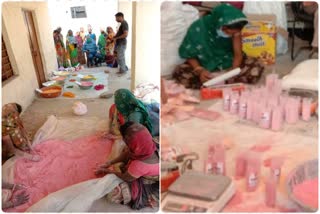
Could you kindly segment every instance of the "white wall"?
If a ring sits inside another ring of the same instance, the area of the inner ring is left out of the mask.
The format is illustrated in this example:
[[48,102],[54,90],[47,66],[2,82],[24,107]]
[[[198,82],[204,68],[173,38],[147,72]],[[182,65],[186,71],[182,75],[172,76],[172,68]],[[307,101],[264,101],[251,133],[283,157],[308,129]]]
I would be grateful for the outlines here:
[[2,105],[12,102],[19,103],[25,109],[30,105],[34,98],[34,91],[38,86],[36,74],[29,45],[28,32],[24,21],[22,9],[32,10],[33,11],[35,26],[36,28],[45,75],[49,72],[55,69],[57,63],[55,49],[53,44],[51,27],[49,19],[47,3],[45,2],[6,2],[2,4],[2,34],[8,50],[9,57],[13,67],[14,72],[17,76],[2,83]]
[[135,42],[135,50],[133,50],[133,54],[135,54],[134,82],[134,86],[137,86],[138,84],[148,82],[160,85],[160,7],[161,1],[140,1],[136,3],[136,9],[135,13],[136,19],[136,31],[134,36]]

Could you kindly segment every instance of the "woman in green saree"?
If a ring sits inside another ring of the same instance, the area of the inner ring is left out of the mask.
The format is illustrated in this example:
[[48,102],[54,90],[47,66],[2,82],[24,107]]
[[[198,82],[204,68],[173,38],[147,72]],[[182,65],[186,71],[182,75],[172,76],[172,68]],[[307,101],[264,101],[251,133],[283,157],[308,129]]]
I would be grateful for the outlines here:
[[105,59],[106,53],[106,49],[105,51],[106,45],[106,39],[107,35],[105,31],[102,29],[100,29],[101,33],[99,37],[98,44],[99,49],[100,53],[101,54],[103,59]]
[[70,60],[72,68],[78,64],[78,56],[77,41],[73,34],[72,30],[69,30],[66,38],[66,42],[68,57]]
[[238,9],[228,4],[221,4],[213,9],[211,13],[197,20],[190,26],[184,39],[179,49],[179,53],[180,57],[186,59],[186,64],[181,65],[176,68],[173,74],[174,79],[188,88],[200,88],[203,83],[217,76],[223,72],[239,67],[243,68],[241,72],[238,76],[228,80],[228,83],[240,82],[253,83],[258,81],[263,71],[263,66],[255,59],[245,57],[242,51],[242,45],[241,30],[248,22],[246,16]]

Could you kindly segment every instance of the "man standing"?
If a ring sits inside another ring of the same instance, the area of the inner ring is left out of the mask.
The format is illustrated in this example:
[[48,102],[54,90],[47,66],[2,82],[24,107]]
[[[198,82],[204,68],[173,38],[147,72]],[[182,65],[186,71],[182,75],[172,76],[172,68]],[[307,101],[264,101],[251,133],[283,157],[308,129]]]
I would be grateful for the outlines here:
[[117,32],[117,33],[113,39],[114,40],[116,44],[115,47],[115,51],[117,54],[117,62],[120,67],[118,74],[126,74],[127,70],[128,72],[128,67],[126,66],[125,59],[125,53],[127,42],[126,38],[127,38],[129,29],[128,24],[124,19],[124,17],[123,13],[120,12],[115,15],[116,19],[116,21],[121,24]]

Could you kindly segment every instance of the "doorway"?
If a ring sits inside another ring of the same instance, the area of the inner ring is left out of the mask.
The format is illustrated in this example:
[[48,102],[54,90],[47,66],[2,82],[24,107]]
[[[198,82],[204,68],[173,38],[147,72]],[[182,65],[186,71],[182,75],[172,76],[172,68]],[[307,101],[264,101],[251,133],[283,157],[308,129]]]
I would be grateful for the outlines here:
[[28,32],[29,43],[32,56],[33,60],[33,62],[37,78],[39,87],[41,88],[42,87],[42,83],[46,81],[42,62],[39,45],[35,28],[35,26],[32,11],[27,10],[23,10],[23,14],[25,22]]

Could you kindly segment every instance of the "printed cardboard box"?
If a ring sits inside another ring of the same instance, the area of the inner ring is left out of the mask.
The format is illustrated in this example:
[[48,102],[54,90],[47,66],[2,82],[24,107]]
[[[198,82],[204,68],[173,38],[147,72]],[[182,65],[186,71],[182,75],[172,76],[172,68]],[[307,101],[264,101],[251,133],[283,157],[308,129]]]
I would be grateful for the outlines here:
[[276,16],[272,15],[263,15],[247,14],[248,19],[249,23],[243,28],[242,33],[242,48],[247,56],[256,57],[260,59],[264,64],[270,65],[275,63],[276,57],[276,37],[277,33],[276,22]]

